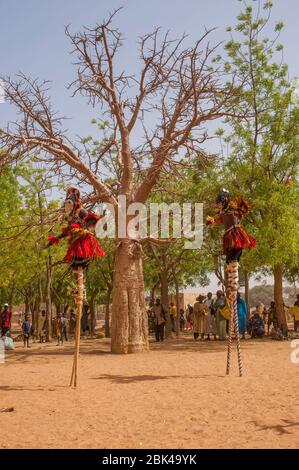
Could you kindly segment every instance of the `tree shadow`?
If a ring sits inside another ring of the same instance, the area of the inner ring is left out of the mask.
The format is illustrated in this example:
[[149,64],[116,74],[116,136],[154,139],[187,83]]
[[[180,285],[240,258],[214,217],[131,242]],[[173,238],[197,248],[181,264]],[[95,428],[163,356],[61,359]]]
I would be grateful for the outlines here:
[[[227,350],[227,340],[221,341],[217,340],[203,341],[196,341],[190,336],[188,337],[168,339],[162,342],[157,342],[153,340],[150,343],[150,351],[155,352],[159,351],[176,352],[198,352],[202,353],[217,352],[223,352]],[[259,340],[246,339],[241,341],[241,349],[246,350],[256,348],[257,344],[265,341],[263,339]],[[233,339],[232,344],[232,348],[237,348],[237,344],[235,339]]]
[[268,430],[272,430],[276,432],[280,435],[287,434],[292,434],[292,432],[286,429],[292,427],[299,426],[299,422],[295,422],[287,419],[282,419],[282,421],[286,424],[268,425],[264,425],[260,424],[256,421],[249,421],[252,423],[257,427],[260,428],[256,430],[256,432]]
[[[44,348],[40,347],[37,349],[16,349],[6,356],[9,360],[9,363],[24,362],[33,357],[45,358],[53,356],[73,356],[74,352],[74,345],[67,345],[63,347],[48,346]],[[80,348],[80,355],[109,355],[112,353],[104,349],[95,348],[89,349],[91,345],[83,344]]]
[[[208,341],[195,341],[191,335],[184,335],[183,337],[166,339],[164,342],[157,342],[152,338],[150,338],[150,346],[149,353],[163,352],[169,354],[180,352],[185,353],[191,353],[195,352],[200,353],[221,352],[225,352],[227,348],[227,341],[212,340]],[[13,351],[8,351],[7,356],[7,362],[11,364],[21,362],[27,362],[32,357],[46,360],[52,357],[68,357],[74,355],[74,343],[66,343],[62,346],[58,346],[46,342],[44,346],[34,346],[29,349],[18,348]],[[97,339],[83,339],[80,348],[80,355],[94,355],[99,356],[112,355],[110,348],[110,340],[106,339],[105,342]],[[257,347],[259,343],[269,342],[268,338],[260,339],[248,339],[241,342],[241,348],[243,351]],[[236,348],[236,340],[233,340],[232,348]]]
[[92,377],[93,380],[107,380],[113,383],[125,384],[141,382],[148,382],[161,380],[182,379],[198,379],[215,377],[220,378],[224,378],[228,376],[222,375],[211,374],[191,376],[192,375],[143,375],[127,376],[119,375],[103,374],[97,377]]
[[44,386],[46,387],[41,386],[31,387],[31,388],[24,386],[17,386],[19,385],[11,386],[5,386],[1,385],[0,387],[0,391],[24,391],[43,392],[47,392],[58,391],[55,389],[59,389],[70,388],[66,385],[51,385],[50,387]]

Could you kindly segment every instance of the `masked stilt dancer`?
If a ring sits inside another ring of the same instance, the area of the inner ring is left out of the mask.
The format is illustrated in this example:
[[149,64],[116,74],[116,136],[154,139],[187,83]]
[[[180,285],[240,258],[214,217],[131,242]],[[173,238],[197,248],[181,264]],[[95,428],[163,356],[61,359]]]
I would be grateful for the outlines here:
[[230,307],[230,322],[228,342],[227,365],[227,374],[229,374],[230,366],[231,348],[233,331],[234,329],[237,341],[238,360],[240,377],[243,375],[243,368],[240,345],[240,341],[238,325],[237,304],[237,294],[239,287],[238,265],[243,249],[250,249],[255,247],[256,243],[255,239],[246,233],[240,224],[242,219],[249,210],[249,205],[242,197],[232,198],[229,192],[225,189],[221,189],[216,200],[217,206],[216,213],[216,217],[207,217],[207,225],[223,224],[226,229],[223,238],[223,251],[226,256],[227,288],[227,295]]
[[78,363],[80,340],[80,325],[82,313],[84,286],[84,276],[83,269],[87,267],[90,262],[95,259],[104,256],[104,252],[94,234],[94,229],[99,217],[93,212],[86,210],[82,205],[80,198],[80,191],[76,188],[68,188],[64,204],[66,225],[63,227],[60,236],[48,236],[48,246],[59,244],[59,239],[67,237],[69,244],[67,252],[64,260],[71,265],[76,278],[77,286],[75,297],[75,302],[77,310],[76,320],[75,349],[73,367],[70,385],[77,386]]

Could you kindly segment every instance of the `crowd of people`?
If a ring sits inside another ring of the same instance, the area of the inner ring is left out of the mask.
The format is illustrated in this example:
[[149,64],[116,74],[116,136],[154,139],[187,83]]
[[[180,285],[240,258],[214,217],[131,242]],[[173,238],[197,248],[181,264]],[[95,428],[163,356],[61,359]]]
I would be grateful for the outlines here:
[[[165,336],[165,328],[169,312],[170,323],[172,332],[176,332],[177,326],[181,332],[192,332],[195,340],[208,340],[213,339],[223,341],[227,338],[228,332],[230,311],[225,294],[222,290],[218,290],[215,296],[210,292],[206,295],[200,294],[193,305],[188,304],[186,309],[180,308],[178,312],[175,304],[171,302],[168,310],[162,304],[158,297],[154,303],[147,311],[149,322],[149,332],[155,334],[156,341],[163,341]],[[248,313],[246,303],[238,292],[237,299],[238,323],[240,338],[244,339],[247,332],[253,339],[269,335],[275,339],[282,339],[288,336],[288,331],[279,324],[274,300],[267,309],[261,301],[252,312]],[[24,347],[30,348],[30,339],[33,338],[41,343],[46,342],[49,336],[49,322],[46,316],[46,311],[42,310],[39,318],[38,325],[35,332],[29,315],[20,314],[19,322],[22,332]],[[52,336],[57,337],[57,345],[61,345],[75,334],[76,316],[75,312],[72,308],[68,313],[57,313],[52,323]],[[1,337],[10,337],[12,313],[6,302],[0,312],[0,329]],[[85,336],[90,333],[89,307],[85,304],[81,320],[81,330]],[[294,327],[294,332],[299,332],[299,293],[293,307]]]
[[[41,310],[38,321],[38,325],[34,331],[34,328],[31,319],[31,315],[22,313],[19,314],[18,323],[21,331],[24,347],[30,348],[30,341],[33,340],[42,343],[46,342],[49,337],[49,322],[46,315],[46,310]],[[58,312],[52,321],[51,326],[52,337],[57,338],[57,345],[61,345],[75,334],[76,320],[76,315],[74,309],[70,309],[68,313],[60,313]],[[11,333],[12,313],[8,304],[4,304],[4,308],[0,312],[0,337],[11,337]],[[90,313],[88,305],[84,305],[81,321],[81,331],[84,335],[89,334],[91,330],[90,325]]]
[[[185,310],[180,308],[178,313],[179,317],[177,322],[177,308],[172,301],[169,306],[169,315],[172,331],[175,332],[177,327],[177,323],[181,332],[193,332],[194,340],[210,340],[212,336],[213,339],[223,341],[227,338],[229,325],[230,310],[226,296],[222,290],[218,290],[215,296],[210,292],[206,295],[200,294],[193,305],[189,304]],[[248,312],[247,304],[238,291],[237,298],[238,323],[240,338],[245,339],[246,332],[252,338],[260,338],[266,335],[273,337],[275,339],[282,339],[288,336],[288,331],[279,325],[276,310],[275,302],[272,301],[268,310],[261,301],[252,312]],[[167,320],[167,310],[161,303],[158,297],[154,303],[147,311],[149,322],[149,331],[155,334],[156,341],[163,341],[165,336],[165,328]],[[295,313],[294,318],[294,330],[296,333],[299,329],[299,319]],[[299,293],[297,299],[294,305],[299,307]]]

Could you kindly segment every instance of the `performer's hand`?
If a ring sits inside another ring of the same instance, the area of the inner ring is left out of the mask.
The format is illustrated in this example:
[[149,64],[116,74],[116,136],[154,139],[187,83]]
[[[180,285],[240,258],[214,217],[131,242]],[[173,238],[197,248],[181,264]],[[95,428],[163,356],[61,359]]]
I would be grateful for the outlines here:
[[208,216],[206,220],[206,225],[213,225],[215,223],[215,219],[213,217],[209,216]]
[[47,247],[54,245],[55,245],[59,244],[59,240],[58,237],[54,236],[50,236],[52,235],[48,236],[48,242]]

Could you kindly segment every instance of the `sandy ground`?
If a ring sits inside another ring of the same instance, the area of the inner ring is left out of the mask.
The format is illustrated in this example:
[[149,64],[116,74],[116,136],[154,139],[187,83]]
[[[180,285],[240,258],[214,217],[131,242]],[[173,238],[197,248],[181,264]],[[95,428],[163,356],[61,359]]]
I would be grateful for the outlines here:
[[218,342],[194,342],[189,335],[179,340],[170,340],[161,344],[152,343],[150,352],[137,355],[118,356],[109,354],[109,340],[83,340],[80,358],[79,388],[75,390],[68,387],[71,369],[73,343],[63,346],[34,344],[30,350],[24,350],[19,342],[15,352],[8,352],[5,364],[0,364],[0,407],[14,407],[14,412],[0,413],[0,448],[226,448],[294,448],[299,446],[299,383],[298,378],[299,364],[292,364],[290,358],[291,349],[290,342],[277,342],[270,339],[242,341],[245,369],[245,377],[238,378],[236,353],[234,349],[232,373],[228,378],[225,374],[226,356],[226,344]]

